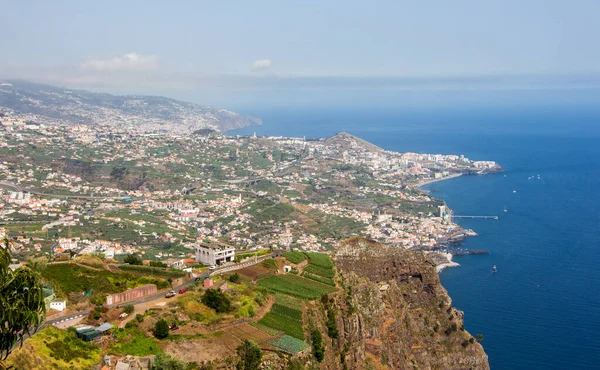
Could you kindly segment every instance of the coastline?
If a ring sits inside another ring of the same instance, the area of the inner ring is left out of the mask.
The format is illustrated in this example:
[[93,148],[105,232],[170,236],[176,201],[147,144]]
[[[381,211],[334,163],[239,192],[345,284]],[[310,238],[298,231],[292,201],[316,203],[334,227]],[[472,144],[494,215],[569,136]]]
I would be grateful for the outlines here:
[[423,186],[434,183],[459,177],[463,175],[462,173],[456,173],[448,176],[437,179],[430,179],[421,181],[417,183],[417,188],[419,188],[419,190],[425,191],[427,191],[420,188],[423,187]]
[[447,260],[447,262],[436,265],[436,269],[438,273],[439,273],[446,268],[457,267],[461,265],[457,263],[452,261],[452,257],[453,257],[451,253],[443,253]]

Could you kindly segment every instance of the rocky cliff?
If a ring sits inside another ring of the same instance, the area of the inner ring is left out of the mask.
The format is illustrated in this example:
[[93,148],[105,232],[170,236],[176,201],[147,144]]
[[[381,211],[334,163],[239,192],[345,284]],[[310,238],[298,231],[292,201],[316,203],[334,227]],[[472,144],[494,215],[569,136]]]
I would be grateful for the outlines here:
[[384,245],[362,238],[352,238],[345,241],[333,256],[340,275],[343,289],[322,300],[315,309],[309,311],[309,321],[327,333],[327,316],[333,317],[338,334],[330,341],[326,340],[326,356],[320,368],[340,369],[489,369],[488,359],[481,346],[463,327],[463,313],[453,308],[447,292],[441,285],[434,264],[422,254]]

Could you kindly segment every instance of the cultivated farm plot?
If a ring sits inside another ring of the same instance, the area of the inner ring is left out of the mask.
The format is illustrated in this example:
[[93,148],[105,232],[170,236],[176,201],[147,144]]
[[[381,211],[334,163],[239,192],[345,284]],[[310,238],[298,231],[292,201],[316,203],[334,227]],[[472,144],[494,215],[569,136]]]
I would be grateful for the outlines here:
[[302,273],[302,277],[303,277],[322,283],[332,286],[335,286],[335,282],[331,279],[310,273],[306,271]]
[[303,271],[306,272],[328,278],[330,279],[334,277],[335,273],[335,271],[331,268],[326,268],[315,265],[311,263],[309,263],[309,265],[304,268]]
[[279,292],[303,299],[312,300],[319,298],[323,295],[336,291],[337,288],[298,276],[288,274],[286,275],[272,275],[260,280],[257,284],[273,292]]
[[295,354],[304,350],[310,346],[303,341],[288,335],[284,335],[279,338],[271,341],[270,343],[274,346],[291,354]]
[[305,253],[297,251],[291,251],[283,254],[283,255],[286,259],[292,263],[297,264],[298,264],[305,260],[307,257]]

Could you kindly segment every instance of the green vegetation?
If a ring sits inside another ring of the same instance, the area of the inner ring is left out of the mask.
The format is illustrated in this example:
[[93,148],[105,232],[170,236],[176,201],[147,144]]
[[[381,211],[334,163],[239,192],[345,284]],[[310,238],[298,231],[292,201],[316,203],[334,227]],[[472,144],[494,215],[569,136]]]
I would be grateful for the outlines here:
[[207,289],[202,298],[202,303],[209,307],[214,309],[218,313],[230,312],[232,309],[231,300],[221,291],[217,289]]
[[134,308],[135,309],[133,304],[126,304],[124,307],[124,312],[128,314],[130,314],[134,312]]
[[129,328],[125,329],[119,329],[116,334],[117,338],[116,339],[117,342],[109,347],[109,353],[113,354],[117,354],[138,356],[157,355],[162,353],[162,349],[156,344],[155,340],[141,332],[135,328]]
[[327,312],[327,320],[326,324],[328,331],[329,338],[336,339],[339,337],[339,329],[338,331],[336,320],[336,316],[335,312],[333,308],[329,308]]
[[324,353],[325,349],[323,344],[322,341],[322,336],[321,332],[317,329],[314,329],[311,334],[312,348],[312,353],[315,358],[318,362],[322,362],[324,358]]
[[39,274],[25,266],[14,271],[9,268],[11,261],[9,242],[5,238],[4,245],[0,244],[0,301],[1,305],[0,316],[0,362],[8,355],[16,343],[22,340],[23,332],[36,331],[43,320],[45,315],[45,305],[42,285],[39,280]]
[[334,281],[331,279],[326,278],[316,275],[307,272],[303,272],[301,276],[318,282],[332,286],[334,286],[336,285]]
[[233,283],[238,283],[240,280],[241,279],[239,274],[237,272],[229,276],[228,280]]
[[7,359],[6,365],[10,366],[15,369],[38,369],[42,370],[51,369],[87,369],[91,368],[101,360],[101,350],[97,346],[83,341],[75,336],[72,332],[60,330],[50,326],[45,328],[35,335],[29,338],[22,347],[15,350]]
[[256,343],[250,340],[246,339],[237,347],[236,352],[240,359],[236,366],[237,369],[242,370],[258,370],[261,364],[262,360],[262,352]]
[[305,253],[297,251],[291,251],[283,254],[283,255],[286,259],[292,263],[297,264],[298,264],[307,259],[307,257]]
[[303,271],[316,275],[324,277],[331,279],[335,276],[335,271],[331,268],[326,268],[310,263],[309,265],[305,267]]
[[330,293],[336,290],[335,288],[312,280],[293,275],[288,274],[284,275],[272,275],[258,281],[258,285],[274,292],[279,292],[291,295],[298,298],[311,300],[316,299],[325,294]]
[[159,276],[169,278],[180,278],[185,276],[185,272],[176,269],[156,267],[149,266],[135,265],[122,265],[118,267],[124,271],[137,272],[146,275]]
[[161,319],[156,322],[156,323],[153,329],[153,334],[156,338],[161,339],[167,338],[169,334],[169,326],[166,320],[162,319]]
[[308,348],[308,344],[303,341],[288,335],[284,335],[279,338],[271,341],[270,340],[270,344],[288,353],[295,354],[304,350]]
[[280,303],[275,303],[268,314],[265,315],[259,322],[259,324],[266,326],[285,333],[300,340],[304,339],[304,335],[302,327],[302,314],[300,310],[295,308],[289,307]]
[[306,254],[309,260],[309,264],[324,268],[325,269],[331,269],[333,268],[333,264],[330,259],[328,254],[312,252],[306,252]]
[[159,289],[167,288],[169,285],[167,281],[163,279],[127,273],[115,273],[105,270],[101,270],[93,269],[71,263],[59,263],[55,264],[49,264],[42,273],[43,279],[53,285],[56,290],[65,294],[77,292],[86,292],[93,289],[94,294],[104,294],[117,293],[146,284],[156,284]]
[[152,366],[152,370],[186,370],[186,364],[183,362],[163,354],[158,354]]
[[143,262],[141,258],[137,256],[132,254],[129,254],[125,257],[124,262],[131,265],[142,265]]

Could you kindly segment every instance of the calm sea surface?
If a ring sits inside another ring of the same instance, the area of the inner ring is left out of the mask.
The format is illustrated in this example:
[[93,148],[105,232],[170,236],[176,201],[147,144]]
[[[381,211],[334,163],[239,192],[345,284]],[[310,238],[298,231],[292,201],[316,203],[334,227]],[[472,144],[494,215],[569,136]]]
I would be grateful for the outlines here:
[[[460,220],[460,224],[480,234],[464,242],[466,248],[490,250],[490,255],[467,256],[454,258],[462,266],[441,272],[441,280],[457,308],[465,311],[465,327],[474,335],[481,332],[485,337],[483,343],[493,369],[599,369],[600,364],[600,111],[560,107],[504,109],[494,108],[401,111],[281,109],[274,111],[245,112],[263,118],[263,126],[242,129],[229,134],[245,134],[326,137],[341,131],[349,132],[390,150],[464,155],[475,160],[495,160],[507,170],[505,174],[481,176],[466,176],[429,185],[434,195],[445,200],[457,215],[499,215],[499,220]],[[496,274],[490,273],[494,263],[499,268]]]

